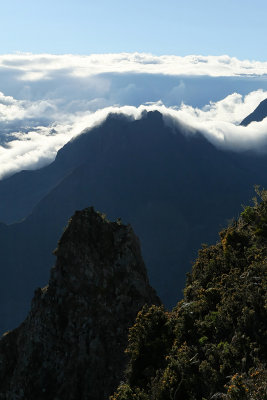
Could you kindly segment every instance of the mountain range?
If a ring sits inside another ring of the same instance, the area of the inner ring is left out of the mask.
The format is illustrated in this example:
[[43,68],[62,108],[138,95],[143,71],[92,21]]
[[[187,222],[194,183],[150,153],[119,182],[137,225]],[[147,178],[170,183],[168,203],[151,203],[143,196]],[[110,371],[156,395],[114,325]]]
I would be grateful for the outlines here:
[[253,184],[259,184],[267,188],[267,176],[266,171],[267,155],[250,153],[236,153],[215,148],[200,132],[191,133],[184,125],[170,125],[160,112],[144,112],[139,121],[119,114],[110,114],[102,124],[84,132],[63,147],[52,164],[36,171],[23,171],[0,182],[0,217],[2,221],[0,226],[1,252],[0,256],[1,274],[0,292],[1,300],[1,330],[5,331],[18,325],[27,315],[33,290],[37,287],[44,286],[48,280],[49,271],[54,262],[52,252],[74,210],[92,205],[112,219],[121,217],[124,222],[130,222],[140,239],[151,283],[156,289],[163,302],[169,307],[175,304],[182,295],[186,273],[190,270],[201,242],[216,242],[218,229],[239,213],[241,203],[247,203],[253,195]]

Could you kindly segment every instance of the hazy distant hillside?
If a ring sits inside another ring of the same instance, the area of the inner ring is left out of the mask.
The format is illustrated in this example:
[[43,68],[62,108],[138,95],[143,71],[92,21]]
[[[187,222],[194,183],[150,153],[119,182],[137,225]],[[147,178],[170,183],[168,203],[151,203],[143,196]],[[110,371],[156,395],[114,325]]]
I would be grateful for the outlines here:
[[0,202],[5,205],[9,219],[20,219],[27,215],[36,204],[30,215],[22,222],[8,226],[0,225],[1,249],[0,257],[1,273],[1,328],[5,330],[13,327],[23,319],[29,307],[30,298],[35,287],[42,286],[47,282],[49,270],[54,262],[52,252],[68,220],[75,210],[92,204],[111,218],[122,217],[123,221],[131,223],[140,239],[151,282],[167,306],[173,305],[181,296],[185,274],[189,270],[201,243],[216,240],[218,227],[226,225],[226,221],[239,213],[241,202],[247,202],[252,196],[254,183],[267,187],[266,158],[250,154],[237,154],[216,149],[200,134],[186,134],[183,127],[171,128],[165,124],[159,112],[148,112],[139,120],[133,120],[121,115],[110,115],[104,123],[71,141],[59,151],[56,160],[49,166],[38,171],[24,172],[0,182]]

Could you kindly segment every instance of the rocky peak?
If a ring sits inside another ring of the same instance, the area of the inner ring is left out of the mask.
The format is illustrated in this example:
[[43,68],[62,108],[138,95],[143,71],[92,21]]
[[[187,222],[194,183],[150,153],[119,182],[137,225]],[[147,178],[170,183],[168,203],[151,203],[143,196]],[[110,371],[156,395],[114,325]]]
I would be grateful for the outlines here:
[[56,265],[52,268],[49,285],[35,292],[30,313],[26,319],[17,329],[4,335],[0,341],[0,399],[30,399],[98,400],[107,399],[116,387],[121,379],[126,360],[124,350],[127,340],[128,327],[133,323],[137,313],[144,304],[160,304],[154,290],[149,285],[145,267],[140,250],[139,241],[130,226],[123,225],[120,221],[110,223],[102,214],[95,212],[92,207],[76,212],[62,236],[55,253],[57,257]]

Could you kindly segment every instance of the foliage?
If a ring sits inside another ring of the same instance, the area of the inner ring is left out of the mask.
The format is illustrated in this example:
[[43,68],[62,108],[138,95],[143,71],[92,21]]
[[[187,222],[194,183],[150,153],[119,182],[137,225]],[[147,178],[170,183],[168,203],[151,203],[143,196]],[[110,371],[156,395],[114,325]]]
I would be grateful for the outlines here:
[[121,383],[118,388],[116,393],[112,396],[111,395],[110,400],[119,400],[117,399],[124,400],[149,400],[149,396],[143,391],[138,388],[135,391],[131,389],[129,385],[122,383]]
[[130,329],[127,352],[130,359],[126,373],[126,381],[117,391],[112,400],[150,399],[159,400],[198,400],[209,399],[215,396],[229,400],[249,400],[256,399],[267,400],[267,243],[267,192],[256,187],[256,192],[261,201],[254,199],[254,207],[246,207],[238,220],[220,233],[221,241],[212,247],[205,246],[199,251],[199,255],[191,273],[187,277],[184,297],[171,312],[167,312],[161,307],[146,307],[138,314],[135,325]]
[[171,347],[173,337],[172,330],[172,323],[168,313],[164,309],[163,307],[153,306],[152,307],[144,306],[144,308],[138,313],[135,324],[129,329],[129,344],[126,350],[130,357],[130,361],[128,366],[127,373],[129,383],[134,386],[138,386],[142,388],[146,386],[157,370],[163,368],[166,364],[165,355],[167,354]]

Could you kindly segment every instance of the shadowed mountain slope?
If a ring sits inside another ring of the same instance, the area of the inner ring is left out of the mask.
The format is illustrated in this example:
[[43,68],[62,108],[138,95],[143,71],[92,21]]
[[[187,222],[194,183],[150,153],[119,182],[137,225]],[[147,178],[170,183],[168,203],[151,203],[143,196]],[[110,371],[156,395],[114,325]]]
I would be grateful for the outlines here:
[[266,99],[262,101],[253,112],[246,117],[240,124],[241,125],[246,126],[250,124],[250,123],[254,121],[259,122],[263,120],[263,119],[267,117],[267,99]]
[[[142,249],[151,282],[166,305],[171,306],[181,297],[185,274],[189,270],[201,243],[214,241],[217,237],[218,226],[224,226],[227,220],[238,214],[242,202],[248,201],[252,196],[255,182],[267,188],[266,157],[249,154],[239,154],[218,150],[199,133],[192,134],[181,126],[171,127],[165,124],[160,112],[147,112],[138,120],[133,120],[121,115],[110,115],[103,124],[81,135],[67,144],[59,151],[55,162],[39,171],[28,172],[27,176],[48,175],[47,184],[42,190],[46,193],[24,221],[7,226],[0,225],[1,250],[0,257],[1,274],[0,289],[0,318],[2,330],[11,329],[23,320],[29,308],[31,294],[35,287],[42,286],[47,282],[49,270],[53,262],[52,251],[73,211],[92,205],[106,213],[111,220],[121,217],[124,222],[130,222],[141,241]],[[51,171],[58,171],[56,179]]]

